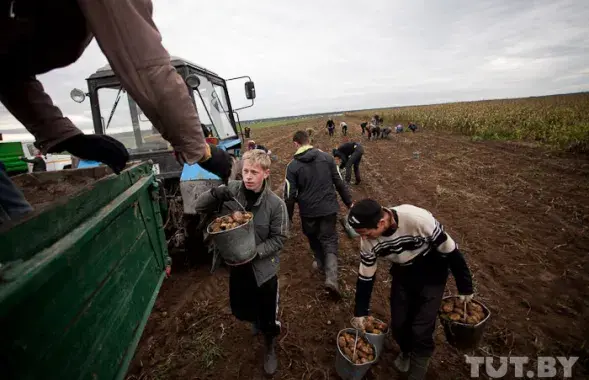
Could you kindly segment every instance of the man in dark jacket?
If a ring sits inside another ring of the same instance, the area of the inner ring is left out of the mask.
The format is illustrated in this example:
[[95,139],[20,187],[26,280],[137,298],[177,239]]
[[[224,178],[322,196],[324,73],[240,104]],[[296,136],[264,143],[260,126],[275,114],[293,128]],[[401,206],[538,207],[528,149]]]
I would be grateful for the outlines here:
[[341,145],[336,149],[333,150],[333,156],[338,158],[342,161],[339,166],[340,169],[344,168],[346,169],[345,176],[345,180],[348,185],[351,181],[351,177],[352,167],[353,167],[357,186],[361,181],[360,171],[359,167],[364,151],[362,145],[356,142],[349,142]]
[[25,157],[20,157],[20,160],[29,163],[33,164],[33,168],[32,171],[35,172],[44,172],[47,170],[46,165],[46,163],[39,151],[36,151],[35,157],[32,159],[28,159]]
[[256,255],[251,262],[231,267],[229,291],[232,313],[240,320],[251,322],[255,333],[262,332],[265,338],[266,350],[264,358],[264,371],[270,375],[275,373],[278,364],[275,349],[275,340],[280,332],[280,323],[278,319],[278,283],[279,257],[288,233],[288,216],[285,204],[282,199],[272,192],[267,182],[270,172],[271,159],[262,150],[250,150],[243,155],[242,181],[230,181],[228,185],[214,188],[200,195],[196,202],[196,211],[204,213],[213,212],[222,205],[222,210],[217,216],[226,215],[235,211],[242,211],[241,205],[254,216]]
[[309,135],[304,131],[297,131],[293,138],[294,143],[297,150],[292,161],[287,165],[284,195],[290,220],[292,220],[295,202],[299,204],[299,213],[301,217],[303,231],[308,239],[315,258],[314,267],[325,272],[325,284],[328,290],[339,296],[337,277],[338,234],[336,227],[339,208],[336,193],[336,189],[348,209],[352,204],[352,198],[347,187],[343,181],[334,160],[329,154],[312,147],[309,143]]
[[328,130],[329,135],[331,138],[334,134],[335,128],[335,124],[332,118],[329,118],[326,124],[326,126]]

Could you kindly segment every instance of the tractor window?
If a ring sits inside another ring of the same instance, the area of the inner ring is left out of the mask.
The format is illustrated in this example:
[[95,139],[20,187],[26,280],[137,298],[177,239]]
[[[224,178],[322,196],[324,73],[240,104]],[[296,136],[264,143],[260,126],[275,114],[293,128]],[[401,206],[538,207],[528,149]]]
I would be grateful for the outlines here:
[[222,139],[237,136],[228,114],[227,100],[225,96],[225,92],[222,86],[214,85],[207,79],[199,75],[200,82],[199,88],[194,90],[194,96],[201,122],[212,131],[214,136]]
[[134,101],[123,91],[118,88],[99,88],[98,93],[100,111],[102,118],[102,128],[105,133],[115,138],[125,145],[132,153],[147,152],[152,152],[172,149],[170,145],[153,126]]

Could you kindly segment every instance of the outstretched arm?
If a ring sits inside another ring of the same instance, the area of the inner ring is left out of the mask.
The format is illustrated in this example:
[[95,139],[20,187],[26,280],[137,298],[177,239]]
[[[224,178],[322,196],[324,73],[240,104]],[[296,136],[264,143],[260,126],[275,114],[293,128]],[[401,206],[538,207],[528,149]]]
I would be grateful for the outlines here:
[[352,203],[352,198],[347,186],[344,182],[337,166],[334,159],[330,156],[328,156],[330,170],[333,182],[342,200],[347,207],[351,207]]

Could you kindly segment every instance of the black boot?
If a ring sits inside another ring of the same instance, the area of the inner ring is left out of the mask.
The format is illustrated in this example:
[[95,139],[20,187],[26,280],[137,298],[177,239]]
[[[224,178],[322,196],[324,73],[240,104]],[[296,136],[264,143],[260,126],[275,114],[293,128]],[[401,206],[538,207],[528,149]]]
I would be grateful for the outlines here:
[[326,288],[336,297],[340,297],[338,282],[338,267],[337,256],[331,253],[326,255],[325,264],[325,272],[326,276],[325,283]]
[[265,337],[264,368],[265,374],[272,375],[277,371],[278,362],[277,357],[275,349],[275,338]]

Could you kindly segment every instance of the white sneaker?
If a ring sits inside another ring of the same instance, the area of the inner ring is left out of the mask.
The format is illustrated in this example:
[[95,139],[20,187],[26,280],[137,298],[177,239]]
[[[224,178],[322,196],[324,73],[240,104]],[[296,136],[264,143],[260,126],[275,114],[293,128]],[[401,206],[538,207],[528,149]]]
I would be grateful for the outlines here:
[[405,373],[409,371],[410,365],[410,360],[409,355],[405,355],[401,352],[394,361],[394,364],[397,369],[401,372]]

